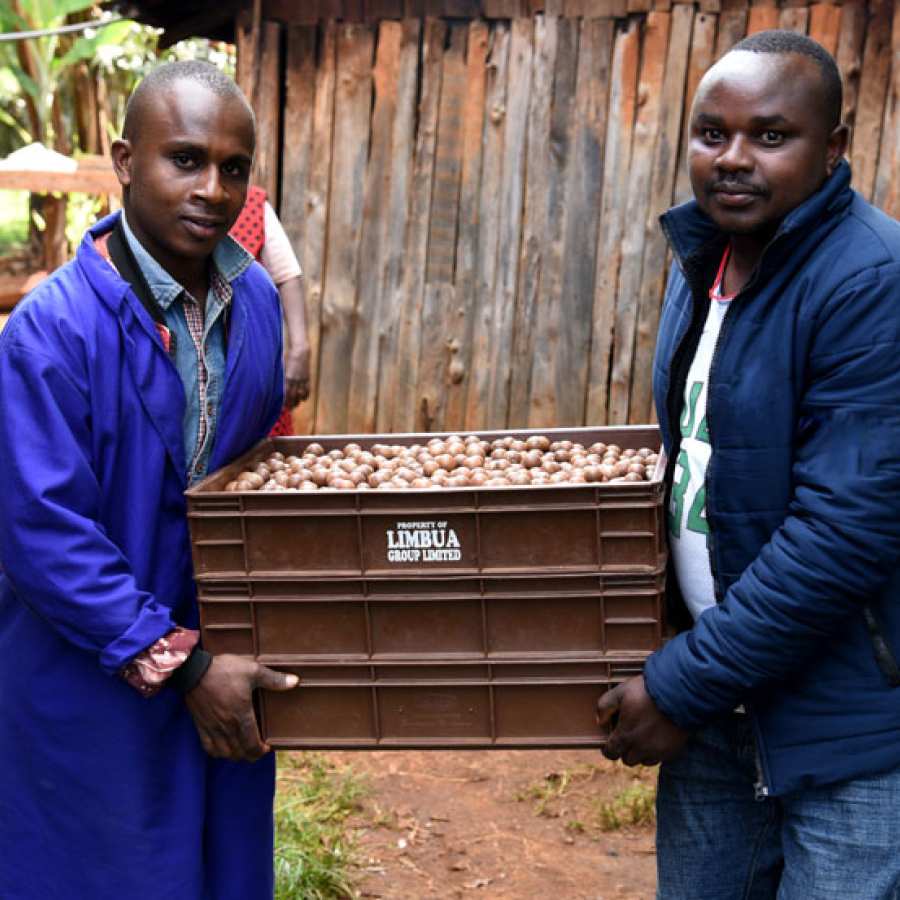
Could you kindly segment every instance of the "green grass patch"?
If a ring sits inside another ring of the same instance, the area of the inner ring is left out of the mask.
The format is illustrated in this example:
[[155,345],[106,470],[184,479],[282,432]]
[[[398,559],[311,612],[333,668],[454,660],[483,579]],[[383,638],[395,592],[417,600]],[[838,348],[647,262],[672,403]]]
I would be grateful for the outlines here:
[[275,848],[276,900],[342,900],[356,896],[351,881],[351,873],[356,863],[354,834],[348,823],[349,817],[361,808],[361,802],[367,793],[367,786],[349,770],[339,770],[318,753],[280,753],[278,759],[278,787],[275,806]]
[[650,825],[655,821],[655,804],[656,788],[654,784],[636,779],[610,799],[597,803],[597,818],[601,830],[606,832],[619,830],[628,827]]
[[0,190],[0,257],[22,249],[26,245],[28,237],[29,207],[29,195],[27,191]]
[[515,798],[520,802],[526,801],[531,803],[537,816],[550,818],[559,817],[558,802],[566,796],[573,784],[593,780],[596,774],[596,767],[589,765],[582,765],[556,772],[548,773],[541,781],[533,783],[517,793]]

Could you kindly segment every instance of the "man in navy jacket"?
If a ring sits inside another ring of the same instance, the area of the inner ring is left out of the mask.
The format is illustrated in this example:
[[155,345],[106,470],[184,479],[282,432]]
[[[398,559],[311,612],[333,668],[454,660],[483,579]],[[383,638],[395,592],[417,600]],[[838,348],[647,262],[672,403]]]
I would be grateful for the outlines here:
[[600,719],[614,725],[606,753],[629,764],[661,762],[658,801],[659,897],[665,900],[754,898],[883,900],[900,896],[900,443],[900,227],[850,189],[839,75],[831,55],[810,39],[786,32],[763,32],[740,43],[705,74],[691,112],[689,165],[695,200],[670,211],[660,220],[675,254],[660,326],[654,370],[656,405],[668,458],[668,517],[671,554],[669,613],[681,632],[648,660],[644,673],[600,698]]
[[275,288],[262,269],[227,234],[245,198],[254,147],[253,113],[232,81],[204,63],[175,63],[148,74],[129,103],[123,136],[113,147],[114,166],[123,188],[124,213],[108,217],[87,232],[75,258],[22,301],[0,336],[0,852],[0,896],[5,900],[64,898],[68,900],[270,900],[273,892],[272,823],[274,760],[257,732],[250,698],[256,686],[283,691],[297,680],[236,656],[209,657],[198,646],[198,617],[184,499],[185,487],[247,450],[270,430],[282,406],[281,315]]

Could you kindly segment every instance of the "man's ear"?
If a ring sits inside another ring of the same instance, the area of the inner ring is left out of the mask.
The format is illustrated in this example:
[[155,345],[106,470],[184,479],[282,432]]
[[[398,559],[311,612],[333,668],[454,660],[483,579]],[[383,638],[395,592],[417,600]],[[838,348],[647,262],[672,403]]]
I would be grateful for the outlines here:
[[111,144],[111,154],[114,171],[122,187],[126,188],[130,185],[131,179],[132,146],[130,141],[123,139],[118,139]]
[[828,175],[831,175],[840,160],[846,152],[849,144],[849,130],[848,126],[844,124],[840,124],[830,134],[828,140],[826,154],[826,167]]

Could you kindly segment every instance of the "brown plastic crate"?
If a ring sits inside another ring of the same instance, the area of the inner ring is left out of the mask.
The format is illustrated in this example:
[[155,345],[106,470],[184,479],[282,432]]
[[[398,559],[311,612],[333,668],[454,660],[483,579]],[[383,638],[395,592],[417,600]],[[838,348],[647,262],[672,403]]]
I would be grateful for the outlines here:
[[[644,660],[662,641],[665,558],[662,481],[538,487],[445,488],[434,490],[228,493],[222,488],[242,468],[278,448],[288,456],[315,440],[329,450],[349,443],[425,444],[434,434],[314,436],[268,440],[187,492],[204,645],[214,653],[250,654],[269,666],[301,675],[302,687],[286,694],[261,693],[259,708],[263,735],[275,748],[554,747],[595,746],[604,742],[593,717],[597,698],[613,684],[640,671]],[[599,440],[628,447],[659,445],[655,426],[479,433],[484,437],[537,434],[589,444]],[[390,559],[399,532],[434,532],[455,558]]]
[[[380,442],[403,444],[424,443],[435,434],[315,436],[269,439],[234,463],[207,478],[186,493],[197,579],[245,576],[264,578],[276,575],[331,577],[432,577],[436,575],[490,575],[543,573],[654,573],[665,566],[662,477],[649,482],[515,487],[445,488],[434,490],[227,493],[222,488],[249,463],[277,449],[290,455],[315,440],[329,450],[353,440],[365,446]],[[521,436],[537,434],[589,444],[599,440],[634,447],[659,445],[658,429],[649,425],[611,428],[479,432],[486,440],[512,433]]]
[[401,663],[367,666],[316,665],[309,663],[279,666],[300,676],[301,686],[287,693],[263,692],[260,703],[261,726],[268,742],[277,749],[528,748],[601,746],[606,740],[595,721],[596,700],[611,686],[641,672],[643,659],[599,660],[588,658],[565,661],[508,661],[488,663],[435,660],[429,664]]
[[436,658],[491,660],[535,658],[558,660],[590,654],[600,657],[653,651],[661,644],[664,573],[649,575],[512,576],[489,578],[385,579],[200,581],[199,600],[205,647],[213,653],[244,653],[276,666],[304,661],[343,664],[394,661],[427,662]]

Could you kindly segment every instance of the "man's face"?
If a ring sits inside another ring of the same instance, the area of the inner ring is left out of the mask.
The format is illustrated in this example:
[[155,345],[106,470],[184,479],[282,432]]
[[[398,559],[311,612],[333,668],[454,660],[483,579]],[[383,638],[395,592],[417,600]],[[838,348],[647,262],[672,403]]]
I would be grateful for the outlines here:
[[129,225],[146,249],[176,278],[183,270],[205,260],[234,223],[245,201],[254,146],[253,122],[247,110],[237,97],[219,96],[195,81],[181,80],[169,89],[146,99],[133,140],[116,142],[113,149],[114,164],[121,183],[128,189],[125,204]]
[[726,55],[702,78],[691,113],[688,163],[693,191],[700,206],[723,231],[732,234],[770,236],[783,218],[818,189],[837,162],[845,147],[844,129],[833,130],[826,118],[820,72],[814,59],[795,53],[779,54],[736,51]]

